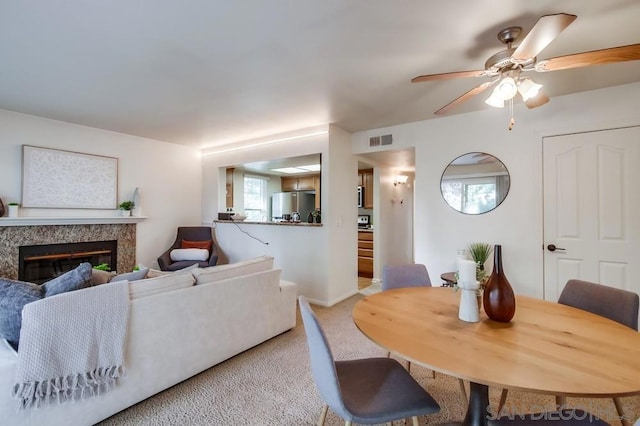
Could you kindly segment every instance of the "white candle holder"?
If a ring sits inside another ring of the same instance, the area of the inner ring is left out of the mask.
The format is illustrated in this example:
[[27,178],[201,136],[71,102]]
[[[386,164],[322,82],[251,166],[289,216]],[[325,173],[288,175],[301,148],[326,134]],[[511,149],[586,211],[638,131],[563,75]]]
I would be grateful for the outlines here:
[[459,319],[468,322],[479,322],[479,310],[477,300],[477,291],[479,288],[479,281],[465,282],[461,282],[459,281],[457,285],[461,292],[459,311]]

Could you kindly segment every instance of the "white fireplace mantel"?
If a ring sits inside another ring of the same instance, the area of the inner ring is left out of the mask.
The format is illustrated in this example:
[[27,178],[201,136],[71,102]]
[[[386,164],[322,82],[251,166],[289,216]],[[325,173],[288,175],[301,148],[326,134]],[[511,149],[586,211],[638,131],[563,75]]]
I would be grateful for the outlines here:
[[146,216],[131,216],[127,217],[119,216],[110,216],[106,217],[20,217],[12,218],[4,217],[0,218],[0,227],[7,226],[23,226],[46,225],[66,225],[89,224],[119,224],[138,223],[146,219]]

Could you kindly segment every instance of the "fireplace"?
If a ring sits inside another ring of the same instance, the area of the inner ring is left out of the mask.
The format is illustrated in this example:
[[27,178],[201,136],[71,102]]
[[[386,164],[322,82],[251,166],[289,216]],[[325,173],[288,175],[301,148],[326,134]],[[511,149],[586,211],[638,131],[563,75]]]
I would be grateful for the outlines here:
[[[11,279],[19,279],[21,266],[19,251],[19,247],[82,243],[112,241],[117,241],[117,248],[112,250],[111,261],[104,261],[98,258],[95,262],[91,260],[92,265],[103,263],[110,263],[113,271],[124,272],[129,272],[134,268],[136,260],[136,223],[79,223],[77,224],[44,224],[4,226],[0,226],[0,277],[5,277]],[[104,250],[99,245],[96,250],[95,246],[81,251]],[[77,265],[82,260],[74,260]],[[124,220],[118,216],[117,221]]]
[[19,246],[18,280],[40,284],[65,273],[77,267],[80,263],[87,262],[94,266],[106,263],[112,271],[117,269],[117,239],[108,241],[98,241],[39,245]]

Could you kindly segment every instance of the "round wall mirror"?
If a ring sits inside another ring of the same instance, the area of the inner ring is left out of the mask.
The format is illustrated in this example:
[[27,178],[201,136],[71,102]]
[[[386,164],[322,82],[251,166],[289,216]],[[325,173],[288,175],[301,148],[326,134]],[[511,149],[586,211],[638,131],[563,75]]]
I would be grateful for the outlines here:
[[445,169],[441,178],[441,192],[444,199],[449,206],[462,213],[469,214],[480,214],[488,212],[500,205],[507,196],[510,186],[510,177],[506,166],[497,158],[489,154],[481,152],[470,152],[454,159]]

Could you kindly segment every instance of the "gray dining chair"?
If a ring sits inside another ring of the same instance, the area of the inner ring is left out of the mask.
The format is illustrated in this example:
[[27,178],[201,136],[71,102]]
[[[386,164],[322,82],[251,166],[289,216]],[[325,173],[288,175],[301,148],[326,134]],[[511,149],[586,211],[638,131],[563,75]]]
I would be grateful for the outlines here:
[[[425,264],[412,264],[384,265],[382,273],[382,282],[381,287],[382,291],[401,288],[426,286],[431,287],[431,281]],[[411,367],[411,362],[407,361],[407,370],[410,371]],[[390,352],[387,352],[387,356],[390,357]],[[435,377],[435,373],[432,372],[432,377]]]
[[346,421],[344,426],[350,426],[353,422],[361,424],[378,424],[411,417],[414,426],[418,425],[418,416],[436,413],[440,410],[440,406],[432,397],[396,360],[388,358],[369,358],[335,361],[327,339],[316,316],[303,296],[298,296],[299,304],[308,343],[312,374],[317,388],[325,403],[318,424],[323,425],[329,408]]
[[393,289],[411,287],[432,286],[428,272],[425,265],[412,263],[413,264],[387,265],[383,266],[381,287],[383,291]]
[[[638,331],[638,318],[640,298],[636,293],[582,280],[572,279],[567,282],[558,299],[558,303],[580,309],[612,320]],[[623,425],[630,425],[626,419],[620,398],[614,397],[613,402]],[[503,389],[500,399],[498,409],[499,414],[505,404],[508,393],[507,389]],[[557,406],[561,407],[565,405],[565,398],[557,395],[556,400]]]
[[[428,287],[432,286],[429,274],[425,265],[412,263],[413,264],[385,265],[383,266],[381,287],[383,291],[394,289],[412,287],[419,287],[423,286]],[[459,379],[459,384],[461,392],[465,400],[467,400],[467,394],[463,379]],[[407,361],[407,370],[410,371],[411,367],[411,362]],[[435,377],[435,372],[432,372],[432,377]],[[390,356],[389,351],[386,356]]]

